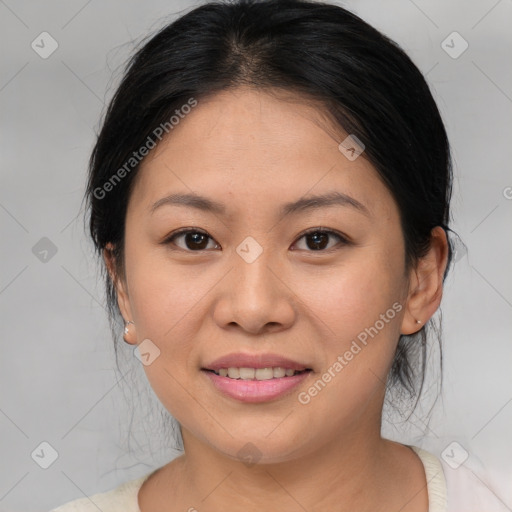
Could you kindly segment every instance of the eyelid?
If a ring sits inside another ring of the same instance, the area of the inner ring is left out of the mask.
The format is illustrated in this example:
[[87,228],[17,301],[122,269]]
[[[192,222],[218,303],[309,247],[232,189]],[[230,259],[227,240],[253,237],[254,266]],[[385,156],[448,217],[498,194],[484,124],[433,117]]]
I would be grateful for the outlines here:
[[[298,235],[296,240],[293,245],[295,245],[300,239],[309,234],[316,233],[321,233],[335,236],[340,239],[340,244],[344,245],[348,245],[352,243],[349,237],[338,231],[330,228],[318,226],[319,227],[309,228]],[[339,244],[337,244],[329,249],[316,251],[311,250],[305,252],[318,253],[327,253],[332,250],[336,249]]]
[[[215,242],[219,247],[220,245],[209,233],[202,229],[193,227],[188,227],[186,228],[182,228],[175,231],[170,234],[163,239],[160,243],[163,245],[167,245],[172,244],[174,239],[181,235],[189,233],[198,233],[202,234],[206,236]],[[184,249],[178,246],[177,245],[177,249],[185,252],[194,253],[200,253],[204,251],[208,251],[212,249],[204,249],[195,251]]]

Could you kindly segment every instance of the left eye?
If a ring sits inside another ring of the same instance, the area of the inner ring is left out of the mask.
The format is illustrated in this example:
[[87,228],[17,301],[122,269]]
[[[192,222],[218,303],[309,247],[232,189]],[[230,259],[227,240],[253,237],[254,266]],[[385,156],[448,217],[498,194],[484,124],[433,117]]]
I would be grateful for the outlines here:
[[[208,249],[208,240],[213,240],[206,232],[200,231],[196,229],[186,229],[173,234],[164,241],[164,243],[173,243],[182,249],[186,250],[195,251],[199,251]],[[179,245],[175,243],[175,240],[179,239],[183,238],[185,242],[185,247]],[[215,244],[217,248],[220,245]]]
[[339,234],[332,231],[319,229],[311,230],[303,234],[298,240],[306,239],[306,248],[315,251],[319,251],[332,248],[333,245],[329,246],[329,238],[333,237],[337,238],[339,243],[340,242],[343,244],[347,244],[348,242],[344,237]]

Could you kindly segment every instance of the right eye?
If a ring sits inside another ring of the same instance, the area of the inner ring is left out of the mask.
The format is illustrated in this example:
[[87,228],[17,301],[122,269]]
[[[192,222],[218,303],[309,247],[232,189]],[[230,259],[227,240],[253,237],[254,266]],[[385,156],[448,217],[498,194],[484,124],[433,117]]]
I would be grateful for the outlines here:
[[[172,244],[185,251],[190,252],[196,252],[208,249],[208,240],[214,241],[206,232],[193,228],[185,228],[172,233],[161,243],[167,245]],[[183,239],[184,246],[180,246],[175,240]],[[221,247],[215,242],[215,246],[216,247]]]

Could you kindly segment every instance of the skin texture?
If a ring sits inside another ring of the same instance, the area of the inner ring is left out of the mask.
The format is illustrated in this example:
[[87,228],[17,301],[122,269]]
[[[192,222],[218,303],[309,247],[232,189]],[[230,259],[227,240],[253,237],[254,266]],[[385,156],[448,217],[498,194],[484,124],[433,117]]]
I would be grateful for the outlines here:
[[[427,511],[426,479],[420,459],[409,448],[379,437],[386,379],[400,334],[417,332],[438,308],[442,294],[442,278],[447,258],[447,239],[442,228],[433,229],[431,251],[410,271],[405,272],[404,243],[396,202],[364,155],[351,162],[337,148],[347,134],[335,131],[317,109],[303,101],[247,88],[237,88],[202,101],[143,162],[127,207],[124,272],[120,272],[107,249],[104,257],[117,288],[119,305],[124,319],[133,321],[125,340],[134,345],[148,338],[160,349],[160,356],[143,369],[157,397],[182,426],[184,454],[156,472],[141,488],[138,501],[142,512],[185,510],[284,510]],[[265,403],[249,404],[221,395],[199,369],[215,359],[230,352],[276,353],[305,364],[314,371],[291,393]],[[309,388],[349,347],[358,334],[374,324],[396,302],[403,307],[306,406],[298,401],[297,394]],[[365,205],[366,214],[351,206],[339,205],[282,215],[278,211],[283,203],[333,191],[346,194]],[[197,193],[226,205],[226,214],[206,212],[187,206],[164,205],[151,212],[152,204],[171,193]],[[323,250],[314,250],[313,240],[301,234],[312,227],[341,232],[349,244],[330,234]],[[247,263],[235,250],[247,236],[254,238],[264,251],[253,263]],[[208,234],[200,251],[189,236],[162,243],[173,231],[190,227]],[[259,463],[248,467],[237,454],[249,441],[259,449]]]

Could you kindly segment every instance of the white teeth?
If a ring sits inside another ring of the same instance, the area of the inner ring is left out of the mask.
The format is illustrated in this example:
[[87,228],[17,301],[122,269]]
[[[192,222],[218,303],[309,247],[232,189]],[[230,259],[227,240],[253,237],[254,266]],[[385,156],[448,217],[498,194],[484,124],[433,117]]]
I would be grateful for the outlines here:
[[286,374],[286,373],[285,369],[280,367],[275,367],[277,368],[273,368],[273,377],[276,378],[281,378],[285,376]]
[[227,368],[222,368],[215,372],[220,376],[227,377],[234,379],[251,380],[269,380],[273,378],[281,378],[286,376],[289,377],[297,373],[295,370],[278,367],[258,368],[258,369],[243,367],[231,367]]
[[254,379],[256,370],[253,368],[239,368],[239,373],[240,379],[246,380],[250,380]]
[[231,378],[236,379],[240,378],[240,375],[239,368],[235,368],[231,367],[229,368],[228,369],[228,376]]
[[268,380],[274,378],[274,373],[272,368],[259,368],[261,369],[256,369],[255,374],[256,381],[257,380]]

